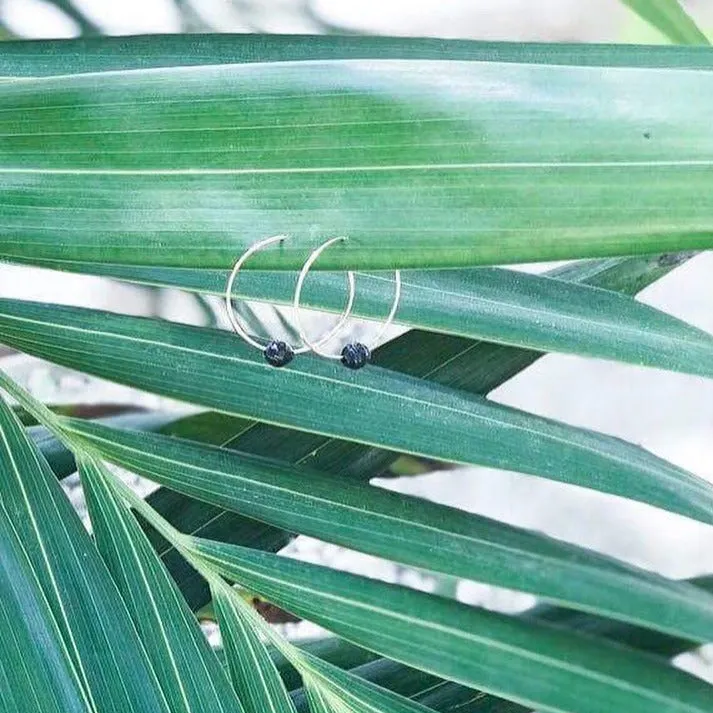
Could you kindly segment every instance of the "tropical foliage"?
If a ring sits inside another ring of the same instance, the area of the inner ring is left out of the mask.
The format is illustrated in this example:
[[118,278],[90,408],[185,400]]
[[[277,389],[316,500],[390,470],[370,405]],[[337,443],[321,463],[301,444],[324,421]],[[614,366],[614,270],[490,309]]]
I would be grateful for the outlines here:
[[[234,260],[260,237],[288,232],[284,246],[254,256],[235,296],[277,304],[290,303],[297,270],[318,243],[341,233],[350,239],[324,254],[305,291],[307,306],[328,313],[342,310],[345,268],[357,271],[357,316],[381,320],[394,291],[393,269],[405,271],[397,322],[407,330],[375,351],[372,365],[356,373],[309,355],[275,370],[227,331],[91,309],[0,299],[0,343],[31,356],[200,407],[196,413],[130,413],[97,420],[41,404],[3,371],[0,376],[0,572],[0,709],[22,713],[231,712],[392,713],[423,712],[710,713],[713,687],[669,663],[673,656],[713,641],[713,578],[679,582],[533,531],[374,486],[370,482],[406,454],[431,461],[493,466],[613,494],[713,525],[713,485],[636,445],[495,403],[485,396],[550,351],[713,377],[713,336],[633,299],[638,292],[713,244],[713,52],[707,48],[496,44],[412,39],[208,35],[4,43],[0,55],[0,259],[212,296],[221,293]],[[536,595],[539,606],[516,616],[278,555],[298,533],[441,576],[476,581]],[[704,44],[705,36],[674,0],[626,3],[679,44]],[[255,598],[324,627],[332,636],[296,647],[258,613]],[[62,490],[60,481],[78,470],[92,525],[89,533]],[[577,259],[538,276],[494,264]],[[143,500],[116,474],[123,469],[161,486]],[[210,647],[195,613],[209,611],[219,624],[223,647]]]

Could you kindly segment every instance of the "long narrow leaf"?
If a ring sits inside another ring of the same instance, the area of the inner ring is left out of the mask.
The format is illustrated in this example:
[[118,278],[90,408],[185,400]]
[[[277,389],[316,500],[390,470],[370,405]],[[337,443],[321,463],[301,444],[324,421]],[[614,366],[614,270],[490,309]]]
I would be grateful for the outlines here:
[[130,612],[173,713],[239,713],[243,710],[218,660],[213,653],[197,621],[185,603],[175,585],[122,500],[112,492],[108,474],[100,463],[84,456],[80,459],[80,473],[98,548],[112,575]]
[[225,575],[278,604],[382,655],[464,684],[546,711],[574,713],[599,713],[603,710],[625,710],[629,713],[649,713],[652,706],[667,713],[709,711],[712,688],[705,683],[642,654],[595,639],[462,605],[457,602],[321,567],[214,542],[194,540],[187,546]]
[[[707,522],[713,522],[713,498],[709,484],[635,446],[610,437],[547,420],[458,391],[375,367],[352,374],[339,365],[305,356],[284,369],[271,368],[252,350],[229,333],[84,309],[0,299],[0,341],[40,357],[139,388],[275,424],[441,460],[485,465],[539,475],[627,497]],[[325,403],[331,405],[325,418]]]
[[[277,552],[290,542],[293,537],[291,533],[192,499],[170,490],[162,488],[148,495],[147,503],[175,526],[200,536],[273,552]],[[208,602],[210,597],[207,585],[201,575],[154,529],[146,527],[147,537],[178,585],[184,598],[192,609],[198,610]]]
[[[472,270],[412,271],[403,273],[401,298],[396,321],[413,328],[506,344],[548,352],[563,352],[608,359],[708,376],[713,375],[713,337],[706,333],[627,296],[585,285],[497,268],[481,268]],[[222,295],[225,291],[226,275],[224,271],[177,268],[151,268],[79,263],[74,265],[78,271]],[[289,272],[258,272],[244,273],[235,290],[235,296],[291,304],[297,277]],[[392,275],[357,273],[356,280],[358,296],[353,314],[372,319],[382,319],[393,298],[394,284]],[[346,294],[345,277],[338,273],[320,273],[309,278],[303,301],[304,306],[341,313]]]
[[4,402],[0,399],[0,497],[25,548],[34,573],[40,583],[86,691],[96,713],[124,713],[128,710],[168,712],[166,702],[126,608],[107,570],[76,513],[62,491],[54,475],[26,435],[20,423]]
[[[49,431],[44,426],[36,425],[28,428],[27,433],[32,439],[36,446],[55,474],[58,479],[62,479],[77,471],[73,453]],[[141,412],[126,414],[100,419],[100,422],[118,427],[139,430],[159,430],[167,428],[170,424],[178,420],[177,416],[166,413],[156,412]]]
[[15,530],[0,502],[0,629],[3,633],[3,642],[0,648],[0,709],[8,713],[90,713],[94,710],[89,702],[53,615]]
[[676,582],[540,535],[434,503],[284,463],[153,434],[112,429],[99,424],[66,419],[61,422],[70,434],[77,434],[106,459],[186,495],[290,531],[297,532],[416,567],[529,592],[562,603],[703,642],[713,641],[713,597],[688,584]]
[[[214,412],[194,415],[166,426],[164,433],[295,462],[307,461],[315,468],[328,471],[336,470],[357,479],[365,480],[384,473],[398,454],[358,444],[332,440],[316,434],[301,433]],[[485,394],[531,364],[541,355],[537,352],[459,338],[414,331],[404,334],[375,351],[374,360],[378,365],[478,394]],[[289,541],[292,535],[167,490],[159,489],[148,498],[152,506],[175,524],[181,523],[185,531],[202,537],[276,551]],[[634,294],[687,260],[688,254],[677,253],[673,255],[581,262],[552,270],[547,274],[558,279],[581,281],[604,288]],[[202,577],[191,567],[153,530],[148,530],[149,537],[193,608],[198,609],[209,600],[209,592]],[[73,463],[73,457],[64,448],[65,458]]]
[[0,62],[0,75],[33,77],[120,70],[259,62],[342,59],[462,60],[607,67],[627,66],[631,67],[713,69],[713,53],[680,47],[595,44],[500,42],[369,36],[260,35],[234,34],[212,34],[85,38],[66,40],[4,42]]
[[673,42],[688,45],[708,45],[709,41],[706,36],[699,28],[693,19],[684,9],[678,0],[621,0],[624,4],[660,31]]
[[298,269],[311,249],[331,235],[349,235],[349,241],[324,254],[320,269],[429,268],[713,248],[713,210],[704,199],[713,186],[713,147],[708,118],[713,107],[713,71],[562,66],[544,64],[410,60],[329,61],[240,64],[77,75],[6,82],[0,84],[0,169],[4,192],[0,208],[0,257],[228,268],[260,237],[288,232],[293,237],[281,249],[261,251],[249,267]]
[[269,654],[263,643],[246,618],[245,613],[235,600],[236,594],[230,592],[228,586],[217,578],[211,581],[211,590],[233,685],[240,692],[246,713],[296,713],[287,691]]

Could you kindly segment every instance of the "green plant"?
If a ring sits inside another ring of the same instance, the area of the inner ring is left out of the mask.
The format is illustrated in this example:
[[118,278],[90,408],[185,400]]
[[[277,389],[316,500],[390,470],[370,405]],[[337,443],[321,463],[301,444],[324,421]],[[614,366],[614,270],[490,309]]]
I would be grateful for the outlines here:
[[[198,415],[130,414],[99,420],[44,406],[2,372],[0,386],[17,404],[0,403],[0,609],[6,642],[0,650],[1,710],[29,712],[215,711],[345,713],[428,711],[708,712],[713,701],[712,687],[670,665],[668,658],[713,640],[713,580],[675,581],[546,536],[368,484],[404,454],[438,461],[495,466],[612,493],[713,525],[713,487],[693,475],[627,442],[495,404],[484,395],[553,350],[713,377],[713,337],[632,299],[638,291],[713,244],[710,110],[713,106],[713,52],[707,49],[528,45],[378,38],[207,36],[6,43],[0,58],[0,259],[206,294],[221,294],[231,262],[257,237],[288,230],[296,239],[256,258],[238,285],[244,298],[286,303],[304,256],[326,234],[348,233],[349,243],[326,253],[318,266],[331,270],[406,270],[398,321],[411,329],[375,352],[375,366],[354,374],[308,356],[276,371],[227,332],[93,310],[0,299],[0,343],[66,366],[206,408]],[[298,532],[450,578],[471,579],[535,594],[545,603],[521,616],[505,616],[439,596],[276,556]],[[257,596],[340,636],[297,648],[258,615],[251,602]],[[703,36],[675,2],[629,3],[678,42],[700,42]],[[379,318],[394,286],[384,272],[358,273],[360,316]],[[328,313],[342,308],[343,274],[324,271],[311,278],[305,302]],[[57,483],[78,467],[93,527],[89,536]],[[594,257],[536,277],[490,266],[495,263]],[[193,614],[210,604],[220,626],[225,650],[211,650]],[[123,467],[162,486],[143,501],[107,465]]]

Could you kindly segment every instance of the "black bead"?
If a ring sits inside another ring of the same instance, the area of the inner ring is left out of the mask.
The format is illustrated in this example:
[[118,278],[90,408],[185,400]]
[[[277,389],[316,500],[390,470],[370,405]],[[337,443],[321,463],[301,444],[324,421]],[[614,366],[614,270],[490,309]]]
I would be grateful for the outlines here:
[[287,365],[294,357],[294,353],[291,347],[286,343],[282,341],[272,340],[266,347],[264,351],[265,360],[271,365],[277,367],[281,367]]
[[362,368],[370,361],[371,355],[370,350],[363,344],[358,342],[348,344],[344,347],[341,353],[341,363],[348,368],[356,370]]

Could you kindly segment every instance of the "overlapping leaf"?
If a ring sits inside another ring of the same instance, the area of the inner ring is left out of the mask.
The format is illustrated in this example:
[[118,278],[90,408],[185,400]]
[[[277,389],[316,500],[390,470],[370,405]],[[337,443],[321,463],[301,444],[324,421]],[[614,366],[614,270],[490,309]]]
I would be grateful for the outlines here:
[[[49,360],[133,386],[265,422],[441,460],[480,464],[549,477],[641,501],[706,522],[713,522],[713,498],[709,484],[635,446],[610,437],[547,420],[464,393],[373,366],[354,374],[339,365],[306,356],[283,369],[270,368],[255,351],[225,332],[90,310],[0,299],[0,341]],[[325,419],[325,404],[331,405]]]
[[118,430],[100,424],[64,419],[63,427],[86,442],[106,459],[183,494],[293,532],[297,532],[416,567],[530,592],[572,606],[641,624],[703,642],[713,641],[713,597],[693,586],[676,582],[540,535],[451,508],[294,465],[155,434]]
[[251,625],[243,609],[236,601],[237,594],[231,592],[228,586],[217,578],[211,582],[214,604],[217,614],[227,661],[233,684],[241,693],[246,713],[295,713],[295,708],[273,661],[258,634]]
[[[480,268],[471,270],[409,271],[402,274],[402,290],[396,321],[410,327],[550,352],[563,352],[608,359],[708,376],[713,375],[713,336],[626,296],[590,286],[497,268]],[[76,268],[83,272],[221,295],[225,292],[226,275],[224,271],[177,268],[141,268],[96,264],[89,266],[77,264]],[[235,297],[292,304],[297,276],[288,272],[246,272],[236,284]],[[357,273],[356,278],[358,296],[353,314],[372,319],[384,319],[394,294],[393,276],[387,273]],[[311,275],[304,292],[303,306],[342,312],[346,292],[345,277],[337,272]]]
[[212,652],[198,623],[128,509],[112,491],[107,479],[111,477],[97,461],[83,456],[80,461],[80,471],[97,545],[130,612],[173,713],[239,713],[243,710],[218,660]]
[[388,657],[444,677],[548,712],[589,713],[618,709],[634,713],[648,713],[653,705],[666,713],[708,711],[712,690],[709,685],[647,656],[596,639],[478,609],[422,593],[309,564],[215,542],[193,540],[188,547],[228,577],[284,607]]
[[25,549],[33,572],[40,584],[89,700],[95,713],[124,713],[128,710],[168,711],[167,704],[122,600],[106,568],[77,515],[63,493],[54,475],[25,434],[24,430],[10,409],[0,399],[0,498]]
[[[294,462],[306,460],[315,468],[329,471],[336,470],[362,481],[384,473],[397,456],[391,452],[358,444],[332,440],[320,435],[292,431],[214,412],[194,415],[166,426],[163,430],[170,434]],[[422,378],[477,394],[485,394],[534,362],[541,355],[536,352],[455,337],[412,331],[381,347],[373,355],[377,364]],[[275,551],[288,542],[288,534],[169,491],[160,490],[149,497],[151,504],[175,524],[183,523],[187,531],[204,537]],[[555,278],[585,283],[630,294],[634,294],[687,260],[690,254],[677,253],[673,255],[581,262],[554,269],[547,274]],[[207,602],[209,593],[201,577],[155,531],[150,530],[148,534],[192,606],[197,609]],[[73,462],[72,457],[64,450],[65,459]]]
[[31,712],[36,713],[91,713],[95,710],[85,695],[82,684],[44,594],[27,558],[21,543],[3,505],[0,502],[0,629],[3,633],[3,643],[0,647],[0,709],[9,713]]
[[557,43],[493,42],[373,36],[278,35],[230,34],[223,33],[89,38],[24,42],[4,42],[0,62],[0,76],[32,77],[121,70],[260,62],[350,59],[462,60],[581,66],[704,69],[713,69],[713,53],[682,47]]

